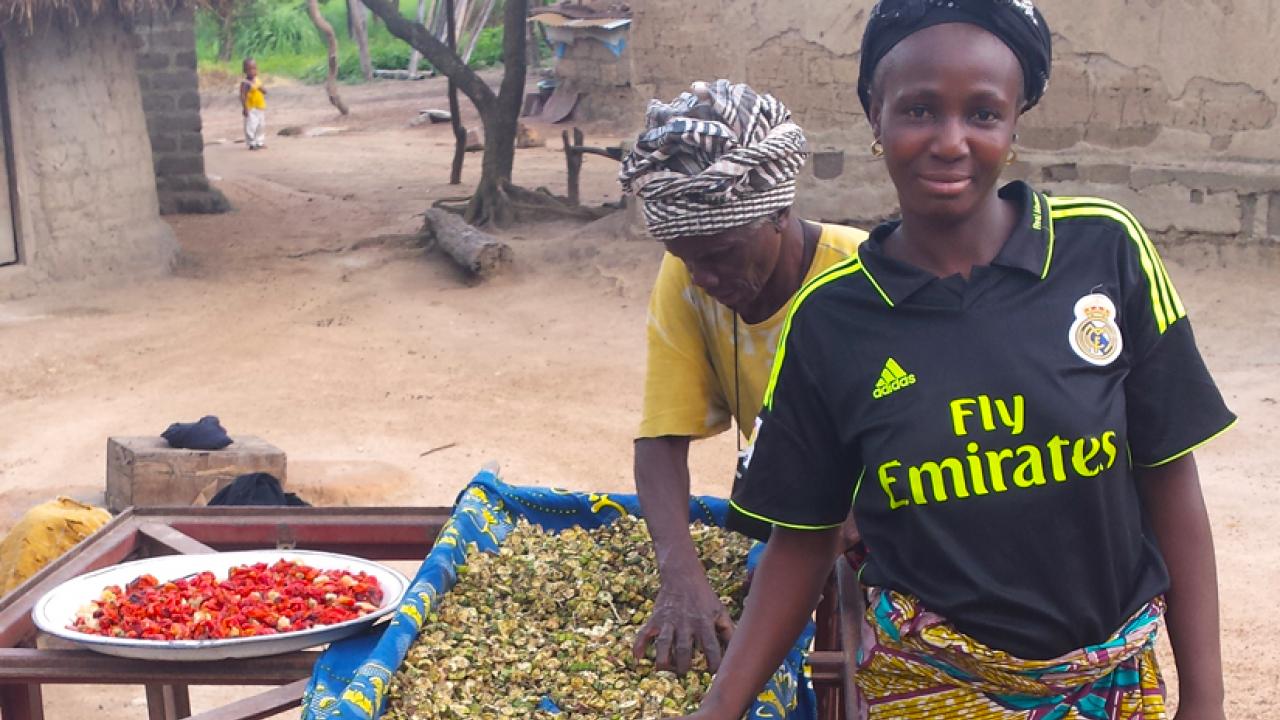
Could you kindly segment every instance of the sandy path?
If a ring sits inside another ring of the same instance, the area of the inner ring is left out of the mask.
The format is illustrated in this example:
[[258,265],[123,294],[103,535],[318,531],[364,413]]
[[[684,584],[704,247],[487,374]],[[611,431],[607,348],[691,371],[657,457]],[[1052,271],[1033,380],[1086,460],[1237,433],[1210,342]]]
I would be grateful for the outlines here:
[[[225,216],[171,218],[185,252],[176,276],[151,282],[57,288],[35,298],[0,305],[0,529],[33,503],[61,492],[101,501],[106,436],[159,433],[169,422],[217,413],[232,432],[260,435],[289,452],[290,485],[317,503],[446,505],[484,460],[500,460],[508,481],[616,491],[630,490],[630,440],[640,407],[646,288],[656,270],[657,248],[599,229],[585,234],[569,223],[522,227],[506,232],[519,260],[509,278],[469,288],[446,262],[402,243],[431,199],[456,193],[443,183],[452,143],[446,127],[409,128],[406,123],[420,107],[442,106],[440,82],[343,89],[356,114],[338,121],[316,88],[281,88],[272,95],[271,124],[339,127],[335,135],[289,138],[270,136],[268,151],[253,154],[230,142],[207,147],[207,166],[238,210]],[[1280,295],[1275,257],[1189,248],[1169,252],[1170,271],[1193,315],[1201,348],[1242,424],[1199,455],[1217,542],[1223,604],[1230,718],[1272,718],[1280,696],[1280,649],[1265,640],[1280,633],[1280,619],[1265,611],[1280,587],[1280,485],[1273,474],[1280,455],[1271,439],[1280,429],[1280,383],[1275,352],[1280,348]],[[88,695],[59,690],[47,696],[48,717],[140,718],[142,690],[101,688]],[[695,445],[695,490],[726,493],[734,441],[727,435]],[[563,191],[563,156],[550,148],[519,151],[516,180]],[[236,138],[238,118],[233,102],[220,93],[206,107],[206,139]],[[583,186],[588,201],[615,199],[614,163],[593,157],[586,162]],[[221,690],[199,689],[193,695],[197,711],[226,696]],[[382,240],[360,251],[301,254],[314,249],[337,249],[369,237]],[[480,158],[469,156],[468,181]]]

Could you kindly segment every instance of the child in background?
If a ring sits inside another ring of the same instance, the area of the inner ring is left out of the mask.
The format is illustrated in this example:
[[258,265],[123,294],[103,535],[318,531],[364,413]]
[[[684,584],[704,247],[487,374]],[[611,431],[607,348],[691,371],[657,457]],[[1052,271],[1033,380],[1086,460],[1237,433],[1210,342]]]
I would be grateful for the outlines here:
[[250,150],[265,148],[265,127],[266,91],[258,74],[256,62],[253,58],[246,58],[243,64],[244,78],[241,83],[239,93],[243,111],[246,142]]

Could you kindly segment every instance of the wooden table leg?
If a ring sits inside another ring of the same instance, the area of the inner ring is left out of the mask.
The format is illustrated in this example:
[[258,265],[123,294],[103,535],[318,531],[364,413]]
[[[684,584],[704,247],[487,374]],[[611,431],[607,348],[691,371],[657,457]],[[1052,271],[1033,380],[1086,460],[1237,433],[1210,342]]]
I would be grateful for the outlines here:
[[300,710],[301,701],[310,678],[306,678],[242,700],[236,701],[191,717],[191,720],[260,720],[283,712]]
[[0,684],[0,719],[5,720],[44,720],[43,708],[41,686],[37,684]]
[[147,684],[146,689],[146,695],[149,720],[180,720],[191,715],[189,694],[187,685],[169,685]]
[[[819,651],[836,650],[840,648],[838,595],[834,572],[828,579],[815,614],[816,626],[814,641],[814,650]],[[819,711],[818,720],[840,720],[843,706],[842,687],[839,682],[821,687],[815,688],[819,702]]]

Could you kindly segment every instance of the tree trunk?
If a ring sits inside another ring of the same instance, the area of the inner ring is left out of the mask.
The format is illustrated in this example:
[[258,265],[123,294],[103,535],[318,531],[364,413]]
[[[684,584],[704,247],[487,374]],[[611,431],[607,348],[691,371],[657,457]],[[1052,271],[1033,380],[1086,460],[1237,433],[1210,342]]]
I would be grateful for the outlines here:
[[504,14],[503,77],[493,111],[481,113],[485,141],[480,182],[465,212],[468,222],[506,224],[512,220],[510,198],[506,191],[512,186],[515,142],[526,77],[526,32],[528,0],[507,0]]
[[[415,47],[411,52],[410,59],[407,69],[411,79],[417,74],[422,55]],[[426,0],[418,0],[416,16],[416,21],[418,25],[423,25],[426,18]]]
[[357,44],[361,69],[366,82],[372,81],[374,77],[369,48],[368,25],[365,7],[360,0],[348,0],[348,16],[354,38]]
[[333,28],[321,14],[318,5],[318,0],[308,0],[307,6],[310,17],[317,28],[326,41],[328,50],[328,70],[325,85],[329,100],[339,111],[343,115],[349,114],[349,110],[338,94],[337,80],[338,60],[338,45]]
[[497,0],[486,0],[486,4],[480,18],[474,28],[469,40],[468,46],[466,52],[461,56],[464,62],[469,63],[479,39],[481,32],[485,29]]
[[512,261],[512,253],[510,247],[495,238],[468,225],[454,214],[437,208],[432,208],[425,213],[424,236],[433,240],[468,274],[481,280],[495,275]]
[[222,61],[231,61],[234,51],[234,15],[229,13],[226,17],[218,16],[219,28],[218,34],[219,42],[218,60]]
[[[457,85],[451,77],[448,81],[448,97],[452,128],[455,139],[455,149],[451,169],[450,184],[460,184],[465,156],[466,140],[466,130],[462,124]],[[447,43],[450,50],[456,53],[457,47],[457,33],[455,7],[455,0],[445,0],[446,11],[448,15],[447,24]]]
[[522,105],[526,75],[526,26],[529,0],[507,0],[504,13],[503,77],[498,94],[494,92],[458,55],[421,25],[404,18],[389,0],[365,0],[366,4],[384,21],[392,34],[420,50],[436,70],[453,80],[459,90],[470,99],[481,117],[485,135],[485,142],[481,178],[464,214],[468,222],[479,224],[495,223],[504,224],[510,220],[515,210],[512,195],[527,197],[539,195],[513,187],[511,182],[519,111]]

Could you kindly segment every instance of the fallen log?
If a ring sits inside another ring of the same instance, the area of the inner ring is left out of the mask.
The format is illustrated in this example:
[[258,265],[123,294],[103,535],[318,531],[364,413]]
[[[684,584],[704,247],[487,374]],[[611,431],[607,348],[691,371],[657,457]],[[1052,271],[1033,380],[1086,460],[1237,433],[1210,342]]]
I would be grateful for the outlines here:
[[426,211],[423,231],[424,237],[442,250],[469,275],[479,279],[486,279],[497,275],[512,262],[513,256],[510,247],[492,236],[465,223],[458,215],[439,208],[432,208]]

